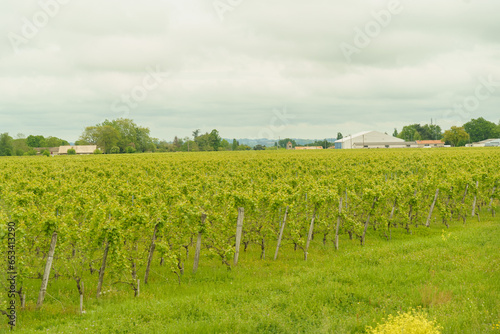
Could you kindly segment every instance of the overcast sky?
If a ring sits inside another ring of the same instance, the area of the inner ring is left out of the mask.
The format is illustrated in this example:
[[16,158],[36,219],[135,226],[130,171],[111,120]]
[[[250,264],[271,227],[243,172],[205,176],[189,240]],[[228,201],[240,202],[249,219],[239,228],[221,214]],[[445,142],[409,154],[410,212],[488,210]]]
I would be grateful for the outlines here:
[[444,129],[481,116],[496,123],[500,118],[500,1],[496,0],[342,0],[291,1],[287,0],[39,0],[1,0],[0,8],[0,133],[53,135],[72,141],[77,139],[85,127],[110,119],[125,117],[151,129],[152,136],[170,141],[174,136],[187,137],[195,128],[205,132],[218,129],[222,137],[235,138],[322,138],[368,130],[391,131],[406,124],[438,122]]

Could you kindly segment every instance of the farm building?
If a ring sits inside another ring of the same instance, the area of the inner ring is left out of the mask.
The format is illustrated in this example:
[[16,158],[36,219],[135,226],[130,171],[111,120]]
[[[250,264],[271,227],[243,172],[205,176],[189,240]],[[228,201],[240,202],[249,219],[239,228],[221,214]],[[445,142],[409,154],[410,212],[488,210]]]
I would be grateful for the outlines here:
[[494,139],[492,140],[488,141],[490,142],[485,143],[485,147],[500,147],[500,139]]
[[296,145],[295,150],[312,150],[323,149],[323,147],[321,146],[297,146]]
[[77,155],[80,155],[93,154],[96,149],[97,149],[97,145],[76,145],[74,146],[60,146],[57,155],[67,155],[68,150],[71,149],[75,149]]
[[343,138],[335,141],[335,149],[349,149],[372,148],[395,148],[418,147],[417,142],[406,142],[402,139],[398,138],[376,131],[365,131],[349,136]]
[[464,145],[467,147],[496,147],[500,146],[500,139],[487,139],[482,141],[469,144]]
[[37,154],[41,154],[44,151],[49,151],[50,155],[57,155],[59,151],[59,147],[42,147],[38,148],[34,148],[35,151],[37,151]]
[[420,148],[425,147],[444,147],[445,143],[440,140],[417,140],[416,143]]

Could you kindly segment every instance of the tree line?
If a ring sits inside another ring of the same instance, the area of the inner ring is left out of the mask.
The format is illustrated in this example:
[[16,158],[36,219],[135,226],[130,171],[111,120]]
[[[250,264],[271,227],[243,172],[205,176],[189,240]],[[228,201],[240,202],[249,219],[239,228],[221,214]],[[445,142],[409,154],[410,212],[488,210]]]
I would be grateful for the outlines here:
[[447,144],[454,146],[463,146],[470,142],[477,142],[488,139],[496,138],[500,138],[500,122],[496,124],[481,117],[473,119],[459,127],[460,126],[452,126],[450,129],[443,132],[440,126],[435,124],[424,124],[426,125],[414,124],[404,126],[401,132],[398,132],[396,128],[394,130],[393,136],[409,141],[424,140],[442,140]]
[[[292,142],[292,147],[297,146],[296,140],[288,138],[278,140],[273,147],[266,147],[262,145],[251,146],[241,144],[235,139],[231,142],[221,138],[218,130],[214,129],[210,132],[202,133],[197,129],[192,132],[192,137],[180,138],[176,136],[171,142],[151,137],[149,128],[136,125],[132,119],[119,118],[114,120],[106,120],[99,124],[85,128],[75,145],[96,145],[105,153],[165,152],[188,151],[214,151],[259,150],[285,148],[288,142]],[[454,126],[443,132],[440,126],[435,124],[413,124],[404,126],[400,132],[395,128],[392,135],[407,141],[426,140],[442,140],[447,144],[454,146],[463,146],[470,142],[477,142],[492,138],[500,138],[500,122],[496,124],[483,118],[472,119],[460,127]],[[1,133],[0,138],[0,156],[11,156],[36,155],[43,148],[56,147],[70,144],[66,140],[52,136],[32,135],[26,136],[19,134],[14,138],[7,133]],[[305,146],[321,146],[325,149],[335,145],[334,143],[326,140],[318,140]],[[343,139],[342,134],[338,131],[336,139]]]
[[30,135],[26,137],[24,134],[18,134],[15,139],[7,133],[2,133],[0,136],[0,156],[15,156],[32,155],[36,155],[38,151],[34,148],[41,148],[56,147],[70,144],[67,141],[56,137],[48,136],[50,137],[45,137],[41,135]]

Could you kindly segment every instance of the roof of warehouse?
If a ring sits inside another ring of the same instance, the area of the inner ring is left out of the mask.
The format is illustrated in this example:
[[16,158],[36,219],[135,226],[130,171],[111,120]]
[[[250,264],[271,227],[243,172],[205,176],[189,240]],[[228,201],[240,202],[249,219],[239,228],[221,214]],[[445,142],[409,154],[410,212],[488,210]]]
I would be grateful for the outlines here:
[[444,143],[443,141],[439,140],[417,140],[416,143],[419,144],[440,144]]
[[335,141],[335,142],[340,143],[344,142],[349,141],[352,139],[350,138],[355,138],[369,133],[373,131],[363,131],[365,132],[360,132],[343,138]]

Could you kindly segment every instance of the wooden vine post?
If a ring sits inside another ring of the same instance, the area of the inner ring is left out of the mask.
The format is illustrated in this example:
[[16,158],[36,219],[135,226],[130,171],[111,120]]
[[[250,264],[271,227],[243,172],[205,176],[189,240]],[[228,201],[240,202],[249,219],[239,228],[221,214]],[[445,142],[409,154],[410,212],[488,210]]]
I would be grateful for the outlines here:
[[339,229],[341,220],[342,206],[342,197],[340,197],[339,200],[339,214],[338,214],[336,227],[335,234],[335,249],[338,250],[339,246]]
[[[466,184],[465,190],[462,200],[462,204],[466,203],[465,202],[466,197],[467,195],[469,184]],[[467,215],[464,211],[463,218],[464,225],[466,223],[466,219]]]
[[100,296],[103,282],[104,274],[106,266],[107,257],[109,250],[109,241],[107,241],[106,244],[104,251],[102,263],[99,273],[99,277],[96,295],[98,299]]
[[242,231],[244,216],[244,208],[240,207],[238,210],[237,226],[236,233],[236,243],[235,250],[234,265],[236,266],[238,262],[240,244],[241,242]]
[[426,223],[426,227],[430,227],[430,223],[432,215],[436,202],[438,198],[439,192],[439,187],[436,191],[434,198],[434,199],[430,208],[430,210],[427,219]]
[[371,211],[375,208],[376,200],[377,202],[377,197],[375,197],[373,203],[371,207],[371,209],[368,213],[364,228],[363,233],[361,239],[361,245],[363,246],[365,242],[365,237],[366,233],[369,223],[370,219],[370,215]]
[[38,308],[42,306],[46,292],[47,287],[49,279],[52,263],[57,241],[57,232],[53,232],[52,237],[45,268],[42,280],[42,282],[37,302],[37,306]]
[[84,284],[85,283],[81,282],[81,288],[79,292],[80,292],[80,314],[83,314],[83,304],[84,288]]
[[197,269],[198,269],[200,253],[201,249],[201,243],[203,226],[204,226],[207,215],[203,213],[201,216],[201,224],[197,239],[195,254],[193,268],[193,273],[196,273]]
[[[478,189],[479,181],[476,181],[476,193],[474,194],[474,198],[473,203],[471,216],[474,217],[476,213],[477,194]],[[478,214],[478,219],[479,217],[479,212]]]
[[147,284],[150,270],[151,263],[152,261],[155,248],[155,244],[156,236],[158,229],[158,227],[159,223],[157,223],[154,228],[154,230],[150,247],[147,265],[145,273],[144,284]]
[[389,240],[393,239],[392,238],[392,235],[391,224],[394,217],[394,215],[397,203],[397,197],[396,197],[393,204],[387,226],[389,231]]
[[276,249],[274,259],[275,260],[277,259],[279,250],[281,243],[284,230],[286,222],[288,210],[289,210],[289,206],[287,206],[285,212],[283,222],[281,226]]
[[493,196],[494,196],[496,190],[496,186],[495,186],[492,191],[492,197],[491,195],[489,206],[489,210],[491,210],[492,216],[495,217],[495,211],[492,205],[493,205],[493,200],[494,200]]
[[304,252],[304,260],[307,261],[308,254],[308,250],[312,237],[314,227],[314,223],[316,214],[316,209],[315,207],[311,221],[307,239],[306,246]]

